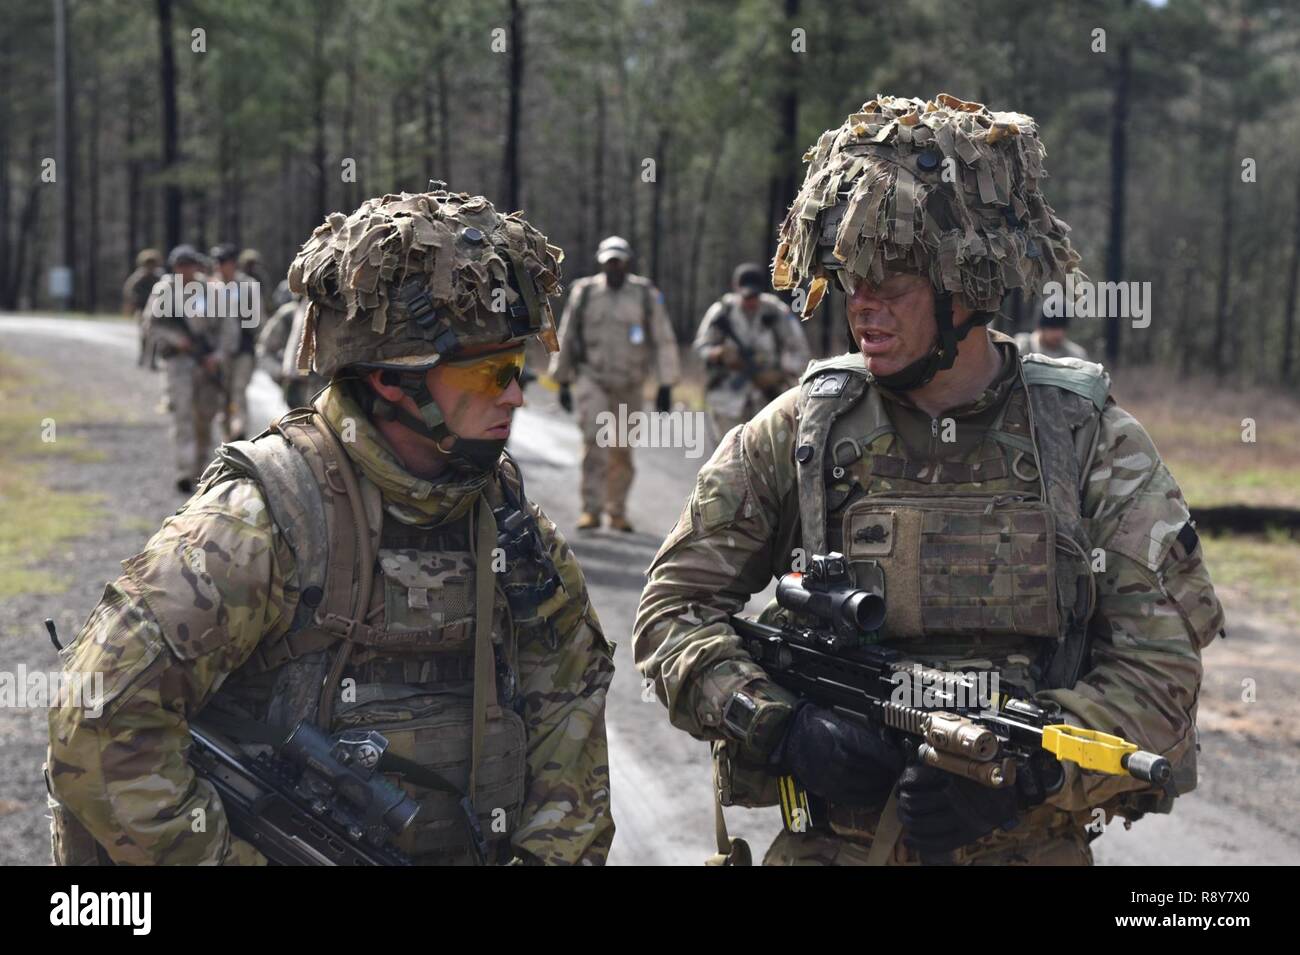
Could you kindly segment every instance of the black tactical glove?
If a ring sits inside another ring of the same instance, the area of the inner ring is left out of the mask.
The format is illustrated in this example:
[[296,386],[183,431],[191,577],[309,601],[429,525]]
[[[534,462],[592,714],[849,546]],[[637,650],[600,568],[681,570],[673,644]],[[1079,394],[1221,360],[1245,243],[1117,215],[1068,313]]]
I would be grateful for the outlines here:
[[567,413],[572,413],[573,407],[572,396],[569,384],[561,384],[559,390],[558,401],[563,410]]
[[1018,824],[1020,813],[1041,803],[1060,786],[1062,771],[1059,763],[1050,754],[1044,753],[1032,762],[1019,768],[1015,786],[992,788],[921,763],[910,765],[899,779],[897,808],[906,843],[926,858],[937,859],[973,842],[997,828],[1012,829]]
[[659,412],[667,412],[671,410],[671,386],[663,385],[659,387],[656,398],[656,410]]
[[829,710],[805,702],[799,704],[783,739],[772,754],[771,763],[778,773],[793,775],[798,782],[811,792],[833,803],[874,809],[882,805],[904,766],[903,754],[879,732]]

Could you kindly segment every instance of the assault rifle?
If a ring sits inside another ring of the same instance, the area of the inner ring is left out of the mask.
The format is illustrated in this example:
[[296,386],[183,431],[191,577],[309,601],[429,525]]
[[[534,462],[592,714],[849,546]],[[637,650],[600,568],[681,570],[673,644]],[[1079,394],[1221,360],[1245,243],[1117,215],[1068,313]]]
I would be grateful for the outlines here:
[[273,864],[328,866],[402,866],[412,864],[390,841],[407,828],[416,815],[419,804],[375,772],[389,744],[379,732],[358,730],[346,732],[335,742],[305,720],[272,752],[250,757],[216,732],[203,727],[200,722],[190,724],[193,744],[188,761],[199,776],[214,784],[234,834],[256,846]]
[[[821,706],[848,714],[873,725],[882,726],[927,764],[995,788],[1014,786],[1018,769],[1033,764],[1036,770],[1055,767],[1056,779],[1044,779],[1048,793],[1058,790],[1064,778],[1059,766],[1043,754],[1075,763],[1083,770],[1126,776],[1169,788],[1172,773],[1169,761],[1120,737],[1063,723],[1060,707],[1019,696],[978,694],[976,679],[908,662],[900,651],[875,644],[887,610],[882,594],[855,588],[845,558],[839,553],[813,557],[808,573],[789,573],[778,580],[777,604],[795,614],[817,619],[819,627],[770,626],[732,614],[730,620],[748,652],[776,683]],[[796,787],[783,781],[781,790],[787,822],[802,799]]]
[[[753,349],[741,341],[732,327],[729,316],[723,313],[714,322],[714,327],[720,331],[724,339],[730,339],[737,349],[743,367],[732,375],[729,386],[732,390],[739,391],[749,382],[757,384],[759,379],[764,373],[759,370],[755,360]],[[779,383],[775,386],[759,387],[768,400],[774,399],[783,389]],[[715,387],[728,377],[722,366],[717,366],[709,386]],[[771,327],[770,316],[765,314],[763,318],[765,326]]]

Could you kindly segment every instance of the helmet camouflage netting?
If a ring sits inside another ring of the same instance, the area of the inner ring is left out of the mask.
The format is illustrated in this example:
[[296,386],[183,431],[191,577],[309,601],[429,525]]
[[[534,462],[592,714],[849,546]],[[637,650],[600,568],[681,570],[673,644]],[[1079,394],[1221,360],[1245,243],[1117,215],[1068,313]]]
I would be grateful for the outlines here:
[[306,328],[297,358],[300,369],[311,368],[327,378],[352,363],[413,369],[433,366],[440,358],[474,345],[510,343],[538,335],[552,352],[555,348],[554,319],[547,296],[559,293],[562,252],[516,212],[502,216],[486,198],[440,191],[368,199],[353,214],[332,213],[304,244],[289,269],[289,287],[310,300]]
[[772,271],[774,288],[789,289],[811,282],[801,317],[810,317],[824,295],[831,273],[837,273],[847,291],[850,273],[879,284],[887,269],[927,274],[935,289],[960,295],[975,312],[996,312],[1007,289],[1022,288],[1031,293],[1077,269],[1080,259],[1067,238],[1069,226],[1055,215],[1039,188],[1045,153],[1034,119],[1021,113],[993,111],[942,93],[933,101],[879,95],[848,117],[838,129],[826,131],[803,158],[810,164],[803,184],[782,225]]

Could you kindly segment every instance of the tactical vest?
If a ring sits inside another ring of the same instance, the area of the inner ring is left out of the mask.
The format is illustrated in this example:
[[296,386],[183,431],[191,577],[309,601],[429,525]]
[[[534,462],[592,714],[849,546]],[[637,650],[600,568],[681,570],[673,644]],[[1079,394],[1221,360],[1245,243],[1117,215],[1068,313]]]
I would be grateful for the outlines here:
[[[331,733],[361,726],[384,734],[392,754],[433,771],[455,786],[454,793],[399,774],[390,777],[420,803],[419,814],[394,845],[420,864],[472,863],[462,795],[469,794],[489,849],[488,861],[508,861],[510,837],[518,823],[526,786],[526,734],[517,682],[517,633],[530,627],[550,627],[538,609],[559,584],[522,497],[517,467],[503,465],[469,512],[432,529],[407,525],[384,511],[379,489],[354,468],[323,419],[310,408],[290,412],[256,439],[223,445],[202,481],[203,489],[224,480],[248,476],[260,483],[274,522],[295,554],[299,598],[293,623],[284,635],[264,641],[214,698],[203,715],[236,727],[249,718],[283,728],[307,718]],[[506,566],[491,567],[494,547]]]
[[[802,546],[808,555],[837,551],[846,555],[858,586],[883,592],[888,607],[880,641],[941,669],[997,669],[1002,690],[1036,691],[1073,686],[1088,667],[1088,626],[1097,601],[1090,560],[1092,546],[1080,508],[1110,385],[1102,366],[1080,360],[1025,356],[993,422],[961,460],[916,460],[908,453],[858,353],[810,364],[802,379],[794,444]],[[721,805],[765,806],[779,801],[775,778],[745,764],[725,740],[714,744],[719,864],[735,864],[736,845],[726,835]],[[842,836],[873,839],[879,815],[826,806],[829,827]],[[1039,832],[1077,833],[1077,821],[1046,805],[1004,842]],[[1172,799],[1125,793],[1110,804],[1134,818],[1144,811],[1170,812]],[[1194,784],[1194,764],[1175,768],[1175,779]],[[970,853],[987,852],[999,840],[990,836]],[[762,617],[771,622],[784,614],[772,604]]]
[[1025,360],[991,427],[963,460],[912,461],[858,355],[816,363],[803,375],[796,454],[803,545],[808,553],[844,552],[859,584],[883,592],[888,607],[882,640],[954,666],[973,658],[988,659],[1026,692],[1074,685],[1086,664],[1086,631],[1096,598],[1089,560],[1091,547],[1081,515],[1082,488],[1110,382],[1102,368],[1088,363],[1063,364],[1034,356]]

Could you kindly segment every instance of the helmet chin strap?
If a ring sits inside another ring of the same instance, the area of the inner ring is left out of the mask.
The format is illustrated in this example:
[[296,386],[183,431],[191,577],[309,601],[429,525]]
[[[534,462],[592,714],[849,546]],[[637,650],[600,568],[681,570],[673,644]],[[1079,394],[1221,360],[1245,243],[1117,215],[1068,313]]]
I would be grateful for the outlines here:
[[397,386],[414,401],[420,413],[420,418],[376,395],[373,406],[376,416],[399,422],[416,433],[433,441],[440,453],[444,455],[455,470],[472,476],[493,470],[508,442],[504,439],[471,439],[458,436],[448,428],[442,412],[429,392],[425,372],[400,374]]
[[873,375],[874,380],[889,390],[903,392],[916,389],[930,382],[938,372],[949,369],[953,366],[957,355],[958,343],[964,339],[974,327],[988,324],[995,317],[994,313],[985,311],[973,312],[967,322],[959,328],[954,328],[952,321],[952,294],[947,291],[936,293],[934,311],[938,332],[935,344],[927,354],[894,373],[887,375]]

